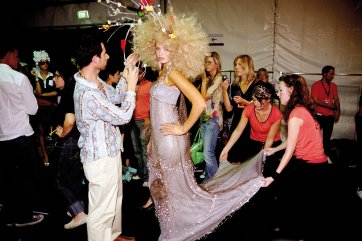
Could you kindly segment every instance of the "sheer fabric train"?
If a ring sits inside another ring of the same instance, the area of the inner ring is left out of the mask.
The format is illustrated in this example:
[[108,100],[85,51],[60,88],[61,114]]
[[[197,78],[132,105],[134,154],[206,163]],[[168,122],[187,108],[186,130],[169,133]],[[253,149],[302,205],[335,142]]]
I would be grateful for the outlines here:
[[152,125],[151,148],[148,162],[150,190],[155,203],[156,213],[160,224],[161,232],[159,240],[177,241],[196,240],[210,233],[228,217],[248,201],[260,188],[263,182],[262,169],[265,155],[261,152],[249,160],[239,165],[234,165],[226,161],[222,161],[215,176],[203,185],[197,183],[194,177],[194,167],[190,155],[190,143],[188,135],[179,136],[163,135],[159,130],[161,123],[176,123],[180,121],[179,108],[177,102],[180,92],[177,88],[169,87],[160,82],[156,82],[151,89],[151,121]]

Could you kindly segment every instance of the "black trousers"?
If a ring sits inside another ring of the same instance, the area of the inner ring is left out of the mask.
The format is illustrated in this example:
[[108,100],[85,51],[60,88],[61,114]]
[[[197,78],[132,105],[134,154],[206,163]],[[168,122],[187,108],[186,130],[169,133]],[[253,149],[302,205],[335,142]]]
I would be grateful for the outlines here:
[[332,135],[334,124],[334,116],[330,116],[316,115],[316,118],[320,126],[321,130],[323,130],[323,144],[324,150],[327,155],[329,154],[330,142],[331,137]]
[[3,207],[5,222],[8,223],[24,223],[31,222],[33,216],[34,190],[35,164],[37,159],[35,141],[33,136],[21,136],[15,139],[6,141],[0,141],[0,152],[2,156],[1,169],[0,177],[1,175],[1,192],[3,192]]
[[312,240],[332,240],[329,236],[334,231],[330,229],[333,212],[337,206],[333,204],[335,199],[333,190],[331,184],[331,177],[330,168],[326,162],[317,164],[310,164],[303,160],[297,159],[294,156],[290,161],[287,168],[283,171],[280,180],[281,184],[280,201],[280,208],[282,227],[286,228],[295,238],[302,239],[307,241]]

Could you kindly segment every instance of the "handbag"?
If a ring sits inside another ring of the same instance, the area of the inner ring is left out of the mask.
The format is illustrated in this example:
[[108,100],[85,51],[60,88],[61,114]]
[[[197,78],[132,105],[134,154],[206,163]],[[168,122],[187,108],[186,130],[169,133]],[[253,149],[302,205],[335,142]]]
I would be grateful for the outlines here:
[[193,143],[191,147],[191,157],[193,161],[194,165],[196,165],[201,163],[204,161],[203,144],[204,144],[203,141],[201,134],[201,128],[200,126],[194,138]]

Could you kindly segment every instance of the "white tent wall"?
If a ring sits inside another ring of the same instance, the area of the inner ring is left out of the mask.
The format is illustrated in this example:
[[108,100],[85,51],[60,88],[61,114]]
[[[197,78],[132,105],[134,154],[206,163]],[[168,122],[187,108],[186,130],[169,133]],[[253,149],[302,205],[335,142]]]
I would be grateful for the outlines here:
[[[362,0],[222,0],[175,0],[170,2],[176,13],[195,13],[209,37],[209,41],[212,45],[211,49],[220,53],[223,61],[223,70],[233,70],[233,59],[240,54],[250,54],[254,60],[256,70],[261,67],[267,68],[271,73],[271,79],[276,83],[282,73],[299,73],[307,79],[309,86],[321,77],[321,70],[324,65],[331,65],[337,68],[334,82],[338,85],[342,111],[340,120],[335,126],[332,138],[342,138],[355,139],[354,115],[358,107],[358,99],[362,82]],[[65,26],[95,24],[105,23],[109,17],[107,8],[97,2],[78,4],[71,4],[43,9],[29,23],[34,26]],[[88,8],[90,20],[76,20],[76,11]],[[165,0],[159,2],[169,5]]]
[[172,4],[176,12],[196,12],[199,19],[207,34],[211,35],[208,42],[212,43],[211,38],[215,35],[222,35],[217,41],[224,44],[223,46],[211,46],[211,49],[220,53],[222,57],[224,70],[233,70],[233,61],[236,56],[240,54],[250,54],[254,60],[256,69],[260,67],[265,67],[269,70],[272,70],[273,66],[274,34],[274,0],[230,0],[218,1],[214,0],[204,1],[198,1],[186,0],[184,1],[173,1]]
[[312,73],[304,75],[310,87],[313,82],[321,78],[321,74],[315,75],[314,73],[320,73],[323,66],[328,64],[336,67],[336,75],[334,81],[338,86],[341,104],[341,116],[339,121],[335,125],[332,138],[340,138],[355,139],[355,127],[354,116],[358,107],[358,100],[362,83],[362,1],[347,0],[343,1],[338,0],[330,1],[325,0],[311,1],[295,1],[279,0],[277,10],[276,45],[275,68],[276,72],[287,72]]
[[341,118],[335,125],[332,138],[340,138],[355,139],[354,115],[358,108],[358,100],[362,83],[362,0],[311,0],[307,1],[287,0],[226,0],[222,1],[212,0],[204,1],[184,0],[172,2],[173,7],[179,12],[197,12],[201,23],[208,34],[222,36],[223,46],[211,46],[212,50],[217,51],[221,54],[223,61],[223,69],[227,70],[232,69],[234,58],[240,54],[250,54],[255,62],[255,69],[262,67],[266,68],[273,73],[272,78],[276,83],[282,73],[300,73],[306,78],[309,86],[321,77],[321,70],[324,65],[331,65],[336,67],[336,75],[334,81],[338,85],[341,103]]

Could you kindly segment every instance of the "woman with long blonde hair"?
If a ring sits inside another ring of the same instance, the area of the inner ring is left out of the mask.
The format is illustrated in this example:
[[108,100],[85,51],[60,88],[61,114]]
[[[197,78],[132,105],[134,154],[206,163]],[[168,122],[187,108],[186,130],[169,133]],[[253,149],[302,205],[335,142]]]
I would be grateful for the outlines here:
[[202,137],[204,141],[204,146],[203,148],[205,164],[205,174],[204,183],[216,173],[218,166],[218,162],[215,151],[216,151],[217,139],[220,132],[223,126],[223,105],[222,86],[221,63],[221,56],[216,52],[211,52],[211,54],[205,58],[205,70],[202,76],[201,93],[207,104],[206,108],[201,118]]
[[[228,91],[230,83],[230,80],[225,80],[223,84],[223,95],[225,108],[227,112],[233,112],[232,120],[228,137],[235,130],[241,118],[242,113],[245,107],[251,104],[252,100],[252,91],[255,85],[255,76],[253,59],[248,55],[244,54],[237,56],[234,60],[234,79],[231,85],[230,97]],[[229,162],[240,162],[245,159],[240,152],[240,149],[247,149],[247,145],[250,138],[250,125],[249,122],[245,128],[243,133],[237,141],[234,146],[229,153]]]

